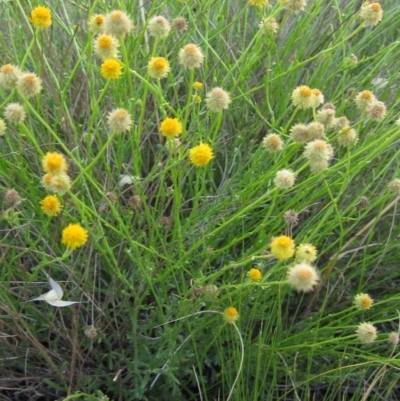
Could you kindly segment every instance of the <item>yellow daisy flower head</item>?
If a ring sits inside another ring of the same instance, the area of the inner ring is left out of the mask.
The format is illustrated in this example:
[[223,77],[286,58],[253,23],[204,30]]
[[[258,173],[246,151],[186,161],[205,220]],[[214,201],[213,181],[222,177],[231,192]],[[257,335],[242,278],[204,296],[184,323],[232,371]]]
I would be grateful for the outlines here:
[[162,135],[168,138],[172,138],[176,136],[179,136],[182,132],[182,123],[176,118],[167,118],[161,123],[160,127],[160,131]]
[[101,14],[98,14],[91,16],[88,23],[89,31],[95,34],[99,34],[104,32],[104,28],[105,16]]
[[111,80],[115,80],[119,78],[122,74],[122,64],[117,60],[113,58],[109,58],[111,59],[107,59],[101,64],[101,68],[100,71],[102,76],[106,79]]
[[248,1],[250,5],[259,6],[257,7],[262,7],[270,2],[268,1],[270,0],[250,0]]
[[47,28],[51,26],[52,25],[52,21],[51,12],[49,8],[42,6],[36,6],[31,12],[31,14],[30,19],[33,25],[39,28]]
[[313,290],[314,286],[318,283],[319,279],[319,275],[315,268],[307,263],[301,262],[289,268],[287,278],[289,285],[298,291],[309,292]]
[[200,143],[199,145],[194,147],[190,149],[189,156],[191,163],[197,167],[207,165],[211,160],[214,157],[212,149],[209,145],[204,143]]
[[375,96],[372,92],[368,90],[365,90],[358,93],[355,98],[356,107],[362,111],[365,111],[366,107],[371,103],[377,100]]
[[273,238],[270,244],[271,253],[280,261],[286,260],[292,258],[295,252],[295,243],[292,238],[282,235],[277,237]]
[[311,263],[315,261],[317,257],[317,251],[316,247],[311,244],[301,244],[297,246],[295,257],[297,261],[301,261],[309,263]]
[[16,85],[17,90],[19,94],[28,98],[37,95],[41,91],[42,87],[42,82],[40,78],[36,74],[32,73],[22,73],[18,79]]
[[129,16],[124,12],[119,10],[115,10],[107,14],[105,18],[104,25],[104,31],[108,34],[113,35],[117,37],[122,36],[126,36],[133,28],[133,23]]
[[56,152],[47,152],[45,156],[42,159],[42,165],[43,169],[46,173],[57,174],[64,172],[67,170],[68,166],[64,156],[60,153]]
[[94,50],[95,54],[105,61],[105,59],[116,58],[118,55],[118,51],[119,43],[117,38],[111,35],[102,34],[93,40]]
[[239,318],[239,314],[236,308],[232,306],[227,308],[226,308],[222,314],[223,318],[227,323],[234,324]]
[[195,82],[194,82],[193,86],[195,90],[201,90],[203,87],[203,83],[197,81]]
[[109,126],[111,131],[120,133],[124,132],[129,131],[132,125],[132,121],[131,117],[128,112],[128,111],[122,108],[118,108],[110,112],[107,119],[107,122]]
[[262,272],[258,269],[257,268],[253,268],[249,270],[248,275],[249,279],[253,281],[257,281],[261,280],[262,276]]
[[45,214],[51,217],[55,216],[61,212],[63,206],[56,195],[49,195],[44,198],[44,199],[40,201],[41,209]]
[[88,232],[81,225],[77,223],[78,224],[69,224],[62,232],[62,236],[61,243],[67,247],[67,248],[76,249],[86,244],[88,237]]
[[15,88],[18,80],[21,75],[22,75],[22,71],[17,67],[11,64],[4,64],[0,69],[0,85],[5,89],[11,90]]
[[377,337],[377,330],[375,326],[371,323],[367,322],[364,322],[359,324],[356,330],[356,332],[358,340],[364,343],[368,344],[373,342]]
[[373,300],[368,294],[364,293],[359,293],[354,297],[354,301],[353,302],[357,309],[360,310],[366,310],[370,309],[373,303]]
[[313,91],[308,86],[302,85],[293,90],[291,97],[292,101],[292,102],[295,106],[301,108],[299,109],[304,109],[311,108],[315,104],[315,100],[313,95]]
[[162,57],[152,57],[149,62],[148,65],[147,70],[149,74],[152,78],[166,78],[170,70],[170,66],[168,60]]

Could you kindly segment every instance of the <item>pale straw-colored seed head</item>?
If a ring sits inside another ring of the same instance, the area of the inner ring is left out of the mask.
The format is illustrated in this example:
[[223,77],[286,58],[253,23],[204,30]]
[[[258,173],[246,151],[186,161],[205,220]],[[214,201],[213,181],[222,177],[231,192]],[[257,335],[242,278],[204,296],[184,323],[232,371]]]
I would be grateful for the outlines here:
[[14,189],[9,189],[5,191],[3,200],[6,205],[11,206],[16,206],[21,203],[22,199],[18,192]]
[[158,79],[167,77],[168,74],[170,70],[170,65],[167,59],[166,59],[162,57],[152,57],[149,62],[148,65],[147,70],[149,75],[153,78],[158,78]]
[[288,169],[282,169],[278,171],[277,171],[276,175],[274,179],[274,182],[277,188],[282,189],[288,189],[294,186],[296,179],[296,175],[292,170]]
[[111,58],[118,58],[118,52],[119,42],[117,38],[111,35],[101,34],[93,40],[94,52],[98,56],[103,60]]
[[107,119],[107,122],[111,132],[115,132],[120,133],[124,132],[129,131],[132,125],[132,121],[131,117],[128,112],[128,111],[122,108],[118,108],[110,112]]
[[367,90],[358,93],[355,98],[355,102],[358,109],[362,111],[365,111],[368,105],[375,101],[376,101],[376,99],[374,95],[371,91]]
[[315,108],[319,107],[324,101],[324,97],[322,93],[319,89],[312,89],[312,107]]
[[349,125],[350,124],[348,118],[344,116],[336,118],[335,117],[334,125],[334,129],[339,131],[344,128],[348,127]]
[[11,90],[15,88],[18,80],[19,78],[22,74],[21,70],[17,67],[11,64],[4,64],[0,69],[0,84],[4,89]]
[[203,63],[204,57],[204,56],[201,50],[197,45],[193,44],[188,44],[181,49],[180,48],[179,55],[179,63],[185,67],[188,68],[200,68],[201,64]]
[[309,135],[308,128],[306,125],[302,124],[297,124],[290,128],[290,136],[293,141],[299,144],[303,144],[309,141],[310,139]]
[[266,135],[263,139],[262,143],[264,148],[269,152],[275,152],[280,151],[283,149],[284,143],[280,136],[274,133],[273,133]]
[[356,330],[358,340],[364,343],[368,344],[373,342],[377,337],[377,330],[375,326],[368,322],[364,322],[359,324]]
[[206,104],[210,111],[214,112],[218,112],[228,108],[231,101],[229,93],[224,90],[224,89],[217,87],[208,92],[206,98]]
[[307,292],[312,291],[319,280],[319,275],[316,269],[312,266],[305,262],[301,262],[291,267],[288,271],[287,278],[289,285],[298,291]]
[[99,34],[104,32],[104,28],[105,16],[101,14],[97,14],[92,16],[91,16],[88,22],[88,27],[89,31],[95,34]]
[[305,149],[303,155],[311,162],[325,161],[328,162],[333,158],[334,152],[332,146],[324,140],[317,139],[306,144]]
[[42,87],[42,82],[40,78],[36,74],[27,72],[28,73],[24,73],[18,78],[16,86],[18,93],[23,96],[28,98],[37,95],[41,91]]
[[335,122],[335,109],[323,108],[317,112],[317,121],[322,124],[327,129],[332,128]]
[[66,193],[70,189],[71,185],[71,180],[67,173],[63,172],[63,173],[52,175],[54,174],[48,173],[43,176],[42,183],[46,190],[50,192],[62,195]]
[[367,106],[365,111],[366,111],[367,116],[371,119],[378,122],[383,120],[386,114],[386,107],[384,103],[380,101],[375,101],[373,102],[372,102]]
[[165,141],[165,146],[169,154],[174,154],[177,152],[181,145],[181,142],[179,138],[174,137],[172,138],[168,138],[166,142]]
[[299,213],[298,213],[294,210],[290,209],[284,213],[284,220],[286,223],[287,224],[293,226],[298,224],[299,218]]
[[335,112],[336,108],[335,105],[331,103],[325,103],[322,107],[322,109],[325,109],[323,110],[327,109],[334,110]]
[[349,127],[346,127],[339,131],[338,142],[339,146],[346,147],[350,147],[354,146],[357,142],[358,138],[357,134],[355,130]]
[[264,33],[271,35],[273,35],[277,33],[279,28],[279,25],[274,17],[266,17],[261,20],[258,26],[260,30]]
[[369,3],[371,2],[367,3],[366,3],[361,7],[360,12],[360,17],[364,22],[366,26],[370,25],[374,26],[378,24],[382,19],[383,15],[383,11],[381,5],[377,2]]
[[24,121],[25,117],[26,117],[26,113],[23,107],[20,103],[11,103],[6,106],[6,107],[4,111],[4,115],[7,121],[14,124],[18,124]]
[[287,9],[292,12],[294,12],[296,13],[304,10],[306,6],[307,5],[306,0],[282,0],[282,5]]
[[317,256],[317,251],[316,247],[311,244],[300,244],[296,249],[295,257],[297,261],[301,262],[312,263],[316,260]]
[[157,37],[158,38],[162,38],[168,36],[169,32],[170,32],[171,28],[170,24],[167,19],[162,16],[154,16],[149,20],[147,28],[151,36]]
[[388,186],[390,191],[399,196],[400,196],[400,179],[396,178],[390,182]]
[[182,32],[188,29],[187,21],[185,18],[181,17],[176,17],[172,22],[172,24],[175,30],[179,32]]
[[323,137],[325,132],[324,125],[318,122],[312,122],[307,125],[309,140],[313,140],[320,139]]
[[0,136],[3,136],[5,132],[6,128],[6,124],[4,120],[2,119],[0,119]]
[[106,15],[104,23],[104,32],[110,35],[116,36],[117,37],[121,36],[123,37],[127,35],[133,28],[133,23],[129,16],[124,12],[119,10],[115,10]]
[[394,332],[393,332],[389,334],[388,338],[388,342],[392,344],[393,345],[397,345],[399,342],[399,337],[398,333]]

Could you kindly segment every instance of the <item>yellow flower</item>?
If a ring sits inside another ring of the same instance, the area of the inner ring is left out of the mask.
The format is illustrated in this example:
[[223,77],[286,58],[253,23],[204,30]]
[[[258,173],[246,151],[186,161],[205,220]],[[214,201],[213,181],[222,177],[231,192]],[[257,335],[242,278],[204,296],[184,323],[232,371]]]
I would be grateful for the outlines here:
[[68,166],[65,159],[63,155],[57,152],[49,152],[43,157],[42,161],[42,165],[43,169],[46,173],[57,174],[64,172],[67,170]]
[[108,59],[107,59],[102,63],[101,67],[101,71],[100,69],[102,75],[105,79],[114,80],[119,78],[122,74],[122,67],[121,63],[117,60],[112,58]]
[[304,109],[313,107],[315,103],[313,92],[308,86],[303,85],[298,87],[292,92],[291,98],[293,103],[293,104],[301,109]]
[[76,249],[83,246],[87,242],[88,236],[87,230],[86,230],[79,224],[70,224],[62,231],[62,239],[61,241],[67,248]]
[[161,57],[155,57],[157,58],[152,57],[149,62],[148,65],[147,69],[149,74],[152,78],[166,78],[170,70],[170,66],[168,61],[165,58]]
[[256,6],[261,7],[269,3],[269,0],[249,0],[249,4],[252,5]]
[[31,12],[31,21],[33,25],[39,28],[47,28],[51,26],[52,22],[51,14],[50,10],[46,7],[42,6],[39,6],[34,8]]
[[55,216],[61,212],[62,206],[57,196],[53,195],[48,195],[40,202],[41,208],[42,211],[47,215],[51,217]]
[[115,36],[102,34],[93,40],[95,54],[99,56],[100,58],[104,60],[112,58],[116,58],[118,54],[118,49],[119,43]]
[[358,294],[357,294],[354,299],[354,304],[358,310],[366,310],[372,307],[373,301],[371,297],[368,294],[362,293]]
[[262,277],[262,273],[259,269],[255,268],[252,268],[248,273],[248,277],[253,281],[259,281]]
[[102,33],[104,30],[104,28],[105,16],[101,14],[98,14],[91,17],[90,18],[88,23],[89,31],[96,34]]
[[295,257],[297,261],[305,261],[303,262],[311,263],[315,261],[317,256],[317,250],[313,245],[309,244],[300,244],[297,248]]
[[232,324],[236,322],[235,321],[239,319],[239,314],[236,308],[234,307],[228,307],[223,313],[222,315],[224,320],[228,323]]
[[282,234],[281,236],[273,238],[270,245],[271,252],[277,259],[281,261],[286,260],[294,256],[295,250],[295,244],[293,240],[289,237]]
[[203,83],[197,81],[195,82],[194,82],[193,86],[195,90],[201,90],[203,87]]
[[199,145],[195,147],[190,150],[189,156],[191,163],[198,167],[207,165],[213,157],[213,153],[212,149],[208,144],[200,143]]
[[166,118],[161,124],[160,126],[160,130],[162,134],[168,138],[172,138],[176,136],[179,136],[182,132],[182,125],[180,121],[176,118]]

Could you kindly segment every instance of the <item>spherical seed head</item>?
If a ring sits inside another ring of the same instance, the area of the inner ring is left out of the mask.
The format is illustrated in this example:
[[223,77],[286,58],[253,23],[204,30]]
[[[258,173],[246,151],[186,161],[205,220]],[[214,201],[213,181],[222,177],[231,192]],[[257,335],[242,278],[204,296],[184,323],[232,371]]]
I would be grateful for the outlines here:
[[104,31],[108,34],[113,35],[117,37],[121,36],[125,36],[133,29],[133,25],[132,21],[128,15],[124,12],[119,10],[115,10],[106,15],[104,23]]
[[93,40],[94,50],[95,54],[103,60],[112,58],[116,58],[118,55],[118,50],[119,44],[118,39],[111,35],[102,34]]
[[55,216],[60,213],[62,209],[62,205],[56,195],[47,195],[41,202],[40,200],[41,209],[47,216],[51,217]]
[[3,136],[5,132],[6,128],[6,124],[4,120],[2,119],[0,119],[0,136]]
[[167,19],[161,16],[154,16],[149,20],[147,28],[151,36],[152,36],[159,38],[167,37],[171,29],[171,27]]
[[51,26],[52,22],[51,14],[50,10],[46,7],[42,6],[39,6],[34,8],[31,12],[30,19],[33,25],[39,28],[47,28]]
[[287,278],[289,285],[298,291],[308,292],[312,291],[319,280],[319,274],[314,267],[305,262],[301,262],[289,268]]
[[138,195],[132,195],[128,200],[128,204],[134,209],[141,209],[143,203],[141,199]]
[[168,74],[170,70],[170,66],[169,61],[162,57],[158,57],[154,58],[152,57],[149,62],[148,65],[147,69],[149,74],[152,78],[158,78],[158,79],[167,77]]
[[232,324],[236,322],[239,318],[239,314],[236,308],[231,306],[225,309],[222,315],[225,322]]
[[312,89],[312,107],[315,108],[319,107],[324,101],[324,97],[322,93],[319,89]]
[[370,309],[373,303],[373,301],[371,297],[367,294],[363,293],[362,293],[355,295],[353,303],[358,310],[366,310]]
[[66,193],[71,187],[71,182],[70,178],[65,172],[57,174],[53,174],[49,173],[45,174],[42,180],[42,183],[46,190],[50,192],[62,195]]
[[308,130],[309,140],[313,140],[320,139],[323,137],[325,132],[324,125],[318,122],[312,122],[308,124],[307,128]]
[[294,12],[296,13],[304,10],[306,6],[307,5],[306,0],[283,0],[282,3],[283,7],[284,7],[290,11]]
[[101,74],[105,79],[112,80],[118,79],[122,74],[122,67],[121,63],[117,60],[112,58],[108,59],[107,59],[101,64],[101,68],[100,70]]
[[274,133],[273,133],[266,135],[263,139],[262,143],[264,148],[269,152],[273,153],[274,152],[280,151],[283,149],[284,143],[280,136]]
[[258,26],[260,30],[267,34],[272,35],[277,33],[279,28],[279,25],[274,17],[267,17],[267,18],[263,18],[260,22]]
[[21,198],[18,192],[14,189],[9,189],[5,191],[4,196],[4,202],[6,205],[13,206],[13,207],[19,205],[17,204],[21,203]]
[[176,136],[179,136],[182,132],[182,123],[176,118],[167,118],[161,123],[160,127],[160,131],[162,135],[168,138],[172,138]]
[[89,31],[95,34],[99,34],[104,32],[104,30],[105,16],[101,14],[98,14],[91,16],[88,23]]
[[204,143],[200,143],[199,145],[192,148],[189,152],[189,156],[191,163],[197,167],[199,167],[207,165],[211,160],[214,157],[212,149],[209,145]]
[[362,196],[356,206],[357,209],[364,209],[368,207],[370,205],[368,197]]
[[366,108],[366,112],[368,117],[373,120],[378,122],[383,120],[386,114],[386,107],[384,103],[380,101],[374,101],[369,104]]
[[368,322],[364,322],[359,324],[356,331],[358,340],[366,344],[371,343],[377,338],[377,330],[375,326]]
[[24,73],[18,78],[17,82],[16,87],[19,94],[28,98],[37,95],[41,91],[42,87],[42,82],[40,78],[36,74],[32,73]]
[[346,127],[339,131],[338,142],[339,146],[346,147],[350,147],[354,146],[357,142],[358,138],[357,134],[355,130],[349,127]]
[[400,196],[400,179],[395,179],[391,181],[388,186],[390,191],[399,196]]
[[282,189],[288,189],[294,186],[296,178],[296,176],[291,169],[282,169],[278,171],[277,171],[276,175],[274,179],[274,182],[277,188]]
[[219,291],[217,286],[213,284],[209,284],[205,286],[203,290],[206,295],[211,298],[215,297],[218,293],[218,291]]
[[346,116],[342,116],[335,119],[334,123],[334,127],[336,130],[340,130],[349,126],[349,121]]
[[258,269],[257,268],[253,268],[249,270],[248,275],[249,279],[253,281],[257,281],[261,280],[262,276],[262,272]]
[[317,121],[322,124],[327,129],[332,128],[335,122],[335,110],[333,109],[327,109],[323,108],[317,112]]
[[301,109],[305,109],[310,108],[315,104],[315,101],[312,90],[307,86],[304,85],[297,87],[292,93],[291,97],[293,104]]
[[299,144],[303,144],[309,141],[310,139],[309,135],[308,128],[306,125],[302,124],[295,124],[290,130],[290,136],[293,141]]
[[0,69],[0,86],[1,86],[5,89],[11,90],[15,88],[17,84],[17,82],[19,78],[22,74],[21,70],[17,67],[11,64],[5,64],[7,65],[3,65]]
[[370,25],[374,26],[376,25],[382,20],[383,14],[382,8],[378,2],[373,2],[375,3],[367,3],[362,6],[360,10],[360,18],[364,21],[366,26]]
[[189,44],[184,47],[185,48],[180,49],[179,54],[179,63],[183,65],[184,67],[189,68],[200,68],[201,64],[203,63],[204,57],[204,56],[201,50],[197,45],[193,44]]
[[67,247],[74,250],[86,244],[88,237],[88,232],[79,224],[69,224],[62,232],[62,236],[61,243]]
[[399,342],[399,337],[398,333],[393,332],[389,334],[388,338],[388,342],[394,345],[397,345]]
[[67,171],[68,166],[64,156],[61,154],[57,152],[48,152],[42,159],[42,167],[44,171],[44,172],[49,173],[54,175],[62,173]]
[[305,147],[305,150],[303,154],[310,162],[315,162],[324,161],[329,162],[333,157],[334,152],[331,145],[325,141],[318,139],[308,143]]
[[207,107],[213,112],[218,112],[228,108],[231,101],[229,93],[224,90],[218,87],[211,90],[211,91],[207,93],[206,100]]
[[98,336],[98,332],[96,328],[92,325],[90,326],[85,327],[84,332],[85,336],[91,340],[93,340]]
[[255,6],[262,7],[270,2],[268,1],[270,0],[248,0],[249,4]]
[[317,251],[316,247],[311,244],[301,244],[297,247],[295,257],[297,261],[302,262],[310,263],[310,264],[316,260],[317,256]]
[[4,111],[4,115],[7,121],[14,124],[18,124],[23,122],[26,116],[26,113],[22,105],[18,103],[11,103],[6,106],[6,107]]
[[178,17],[174,19],[172,23],[175,30],[179,32],[183,32],[184,31],[188,28],[186,19],[182,17]]
[[118,108],[110,112],[107,119],[108,126],[110,127],[111,132],[115,132],[120,133],[125,132],[130,130],[132,125],[132,121],[131,117],[128,112],[128,111],[122,108]]
[[286,260],[292,258],[295,252],[295,245],[294,241],[290,237],[283,235],[273,238],[270,244],[271,253],[280,261]]
[[284,213],[284,219],[287,225],[297,225],[298,223],[299,214],[295,211],[293,210],[289,210]]
[[336,109],[335,105],[331,103],[325,103],[322,107],[322,109],[330,109],[335,111]]
[[362,111],[365,111],[367,106],[371,103],[375,101],[376,101],[376,99],[374,95],[371,91],[367,90],[358,93],[355,98],[356,107]]
[[180,142],[179,138],[171,138],[173,139],[168,139],[165,144],[166,147],[168,152],[171,154],[173,154],[177,152],[181,145],[181,140]]

